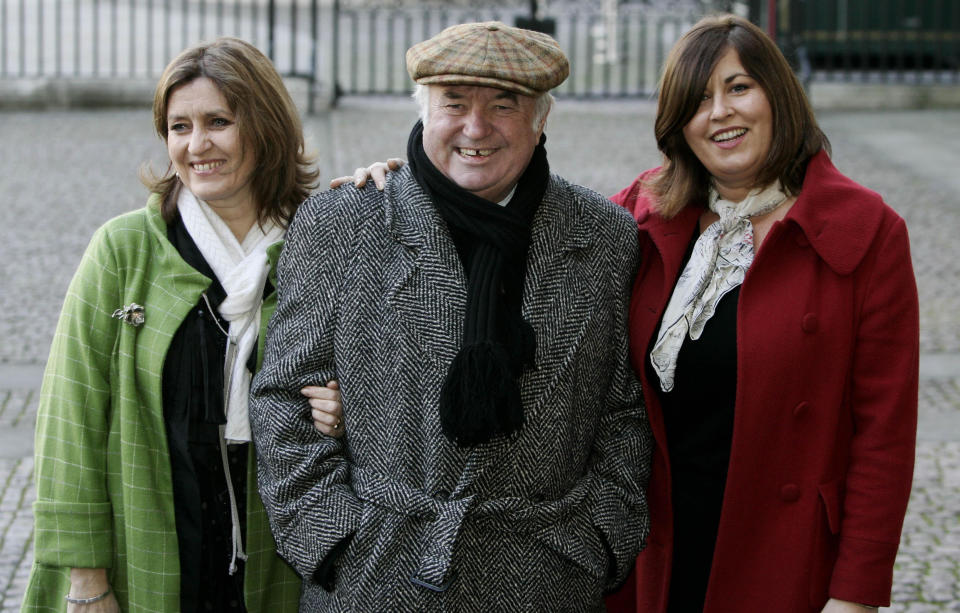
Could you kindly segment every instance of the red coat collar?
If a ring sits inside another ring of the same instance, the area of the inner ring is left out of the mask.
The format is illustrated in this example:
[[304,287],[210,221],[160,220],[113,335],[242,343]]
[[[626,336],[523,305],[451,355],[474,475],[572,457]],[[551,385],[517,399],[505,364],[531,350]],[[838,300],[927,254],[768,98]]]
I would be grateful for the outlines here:
[[836,272],[843,275],[850,274],[860,263],[867,251],[882,221],[885,206],[877,193],[861,186],[840,173],[834,166],[825,151],[821,151],[809,161],[800,195],[784,220],[798,225],[820,257]]
[[638,231],[647,233],[660,255],[667,274],[665,280],[672,285],[681,266],[683,258],[686,252],[703,209],[698,206],[685,206],[674,218],[666,219],[646,208],[637,211]]
[[[857,267],[867,251],[881,223],[885,206],[878,194],[861,186],[840,173],[834,166],[825,151],[821,151],[810,159],[800,195],[783,221],[797,225],[818,255],[838,274],[849,274]],[[649,236],[660,253],[667,271],[678,269],[702,207],[690,204],[672,219],[665,219],[650,210],[650,198],[643,194],[642,182],[657,172],[658,168],[643,173],[634,184],[628,199],[634,201],[631,208],[637,221],[639,230]]]

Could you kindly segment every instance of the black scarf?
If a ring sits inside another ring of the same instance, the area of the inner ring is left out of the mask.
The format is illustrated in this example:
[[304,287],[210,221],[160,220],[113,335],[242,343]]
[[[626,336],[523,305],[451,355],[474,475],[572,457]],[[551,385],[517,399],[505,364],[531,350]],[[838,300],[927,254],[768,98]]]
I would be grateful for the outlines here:
[[463,448],[486,443],[495,436],[512,434],[523,425],[524,414],[517,380],[526,369],[534,367],[536,342],[533,328],[522,316],[521,312],[527,253],[531,239],[531,223],[546,190],[549,174],[543,136],[519,181],[515,193],[506,207],[483,199],[458,186],[439,171],[425,154],[422,143],[423,125],[418,121],[410,135],[407,154],[412,174],[420,186],[430,195],[437,210],[448,226],[467,276],[467,300],[461,348],[451,364],[441,391],[439,410],[442,429],[447,438]]

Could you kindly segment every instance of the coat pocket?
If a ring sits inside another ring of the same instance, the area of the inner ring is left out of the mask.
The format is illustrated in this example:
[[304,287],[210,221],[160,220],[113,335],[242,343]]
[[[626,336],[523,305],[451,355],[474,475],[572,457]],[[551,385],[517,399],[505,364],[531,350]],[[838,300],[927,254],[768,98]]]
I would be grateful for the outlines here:
[[602,585],[605,581],[610,560],[602,537],[596,528],[585,520],[578,522],[570,521],[560,522],[536,533],[535,537],[539,543],[559,557],[576,566],[583,572]]
[[819,484],[818,489],[819,494],[812,531],[814,538],[809,566],[811,574],[810,597],[810,604],[818,610],[826,603],[831,579],[838,552],[844,488],[842,478]]
[[528,595],[531,599],[525,606],[526,610],[540,610],[580,612],[597,611],[602,610],[604,580],[602,576],[598,576],[598,568],[587,568],[579,561],[573,559],[567,554],[547,542],[537,539],[536,546],[531,550],[536,553],[529,558],[528,568],[535,571],[538,576],[535,589],[530,590]]

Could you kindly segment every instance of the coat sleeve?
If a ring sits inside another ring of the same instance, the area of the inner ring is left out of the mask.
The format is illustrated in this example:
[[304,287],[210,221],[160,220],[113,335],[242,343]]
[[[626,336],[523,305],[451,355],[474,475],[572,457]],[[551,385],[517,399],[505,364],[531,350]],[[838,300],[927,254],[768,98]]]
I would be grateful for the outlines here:
[[121,301],[115,252],[105,227],[95,233],[70,284],[56,330],[42,384],[35,437],[35,461],[37,498],[34,504],[35,528],[35,555],[37,563],[65,567],[108,568],[113,564],[112,511],[107,488],[107,449],[111,407],[110,370],[119,321],[110,317]]
[[611,592],[619,588],[632,569],[649,533],[649,517],[645,493],[650,473],[653,439],[645,409],[640,384],[629,360],[628,339],[628,308],[633,280],[636,272],[638,247],[634,223],[618,209],[614,220],[607,220],[613,238],[608,246],[607,272],[612,281],[608,287],[608,303],[615,312],[608,335],[613,367],[608,387],[595,391],[603,396],[600,405],[603,412],[593,443],[587,472],[573,489],[589,492],[576,509],[541,535],[568,556],[589,568],[601,566],[605,576],[605,591]]
[[628,307],[637,261],[637,242],[634,233],[630,233],[630,241],[619,254],[625,256],[615,264],[621,269],[615,272],[616,327],[611,332],[611,344],[616,353],[616,367],[605,395],[606,412],[601,421],[594,447],[591,472],[597,480],[594,522],[609,546],[613,564],[606,588],[612,592],[623,583],[634,566],[635,558],[643,548],[650,528],[645,492],[649,480],[653,445],[653,439],[643,400],[640,384],[629,359]]
[[879,238],[868,257],[873,258],[865,283],[853,358],[850,400],[853,412],[854,430],[846,479],[838,558],[834,567],[829,593],[833,597],[865,604],[889,606],[893,568],[912,481],[917,421],[919,344],[918,301],[906,227],[902,219],[897,218]]
[[337,377],[334,343],[339,291],[349,260],[358,219],[347,211],[346,200],[357,193],[353,187],[314,196],[302,205],[290,227],[277,268],[277,307],[268,327],[262,367],[251,386],[250,419],[258,457],[258,477],[261,496],[268,513],[280,554],[304,577],[312,577],[336,545],[357,531],[363,506],[349,485],[350,464],[344,454],[343,442],[318,433],[312,425],[309,405],[299,390],[306,385],[322,385]]

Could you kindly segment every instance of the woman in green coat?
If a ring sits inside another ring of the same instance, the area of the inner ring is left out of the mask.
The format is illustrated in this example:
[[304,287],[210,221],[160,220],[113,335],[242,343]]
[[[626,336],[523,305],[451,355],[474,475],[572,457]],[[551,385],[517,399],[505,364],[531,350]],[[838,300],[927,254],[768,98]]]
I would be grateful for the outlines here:
[[[154,97],[154,127],[167,146],[170,165],[165,175],[145,180],[152,193],[145,208],[110,220],[95,233],[67,293],[43,382],[36,435],[35,560],[23,606],[23,611],[296,611],[301,581],[277,555],[257,489],[247,410],[248,383],[259,362],[263,330],[275,304],[273,267],[287,223],[314,185],[316,173],[306,153],[298,113],[272,63],[254,47],[236,38],[222,38],[184,50],[164,71]],[[305,389],[320,412],[314,420],[322,434],[340,434],[335,385]]]

